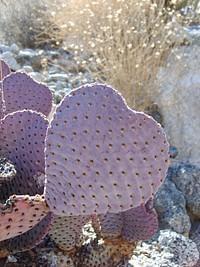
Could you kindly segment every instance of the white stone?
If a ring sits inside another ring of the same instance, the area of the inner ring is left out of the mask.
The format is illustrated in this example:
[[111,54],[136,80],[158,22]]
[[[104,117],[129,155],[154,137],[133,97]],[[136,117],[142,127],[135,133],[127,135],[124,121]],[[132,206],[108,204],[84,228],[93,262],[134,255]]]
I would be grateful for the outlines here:
[[42,80],[42,75],[38,72],[29,72],[28,74],[34,79],[39,82],[43,81]]
[[69,78],[68,74],[62,73],[54,73],[56,74],[52,74],[47,77],[46,76],[45,82],[56,81],[58,81],[67,82]]
[[2,53],[7,52],[11,50],[9,46],[2,44],[0,44],[0,50]]
[[135,267],[137,266],[148,267],[193,267],[197,262],[199,257],[199,253],[196,245],[191,239],[187,238],[182,235],[170,230],[164,230],[159,232],[159,236],[157,242],[153,242],[150,244],[143,242],[137,246],[133,256],[129,262]]
[[19,53],[20,49],[19,46],[15,45],[17,44],[12,44],[10,48],[10,50],[11,52],[17,54],[15,53]]
[[28,48],[26,48],[24,49],[19,52],[19,56],[26,58],[32,58],[34,56],[38,56],[38,51],[33,50]]
[[0,58],[4,60],[8,65],[10,68],[11,69],[15,71],[20,69],[20,66],[15,59],[12,53],[8,51],[4,52],[4,53],[0,55]]
[[34,72],[33,68],[32,67],[28,65],[24,65],[23,67],[23,71],[24,70],[28,73]]
[[164,126],[169,138],[170,144],[178,149],[178,154],[177,159],[187,163],[200,165],[200,151],[199,147],[200,139],[200,65],[200,47],[195,45],[192,46],[180,47],[173,52],[169,58],[166,66],[162,68],[159,74],[157,85],[152,93],[154,100],[160,108],[164,119]]

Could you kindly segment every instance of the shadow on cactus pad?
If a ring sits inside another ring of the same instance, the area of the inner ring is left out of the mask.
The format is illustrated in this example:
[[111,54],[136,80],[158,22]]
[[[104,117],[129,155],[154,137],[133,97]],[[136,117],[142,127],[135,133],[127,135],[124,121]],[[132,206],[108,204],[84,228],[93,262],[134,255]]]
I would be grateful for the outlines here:
[[[45,146],[44,143],[48,122],[46,118],[43,115],[33,111],[19,111],[6,115],[0,122],[0,156],[10,160],[14,164],[16,171],[15,177],[0,187],[0,201],[4,201],[12,195],[17,194],[21,195],[24,194],[34,195],[43,193],[44,178],[45,172],[44,150]],[[43,173],[43,181],[41,179]]]

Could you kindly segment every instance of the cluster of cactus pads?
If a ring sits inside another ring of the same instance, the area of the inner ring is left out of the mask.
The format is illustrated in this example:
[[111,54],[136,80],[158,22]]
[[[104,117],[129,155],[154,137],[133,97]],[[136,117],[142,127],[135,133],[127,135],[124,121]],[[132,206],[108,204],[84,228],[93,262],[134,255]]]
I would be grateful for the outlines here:
[[[115,89],[103,84],[86,85],[71,91],[56,108],[53,117],[49,117],[52,107],[52,96],[50,90],[43,84],[38,83],[25,73],[19,72],[11,73],[8,66],[0,60],[0,257],[4,257],[17,252],[27,250],[37,245],[47,233],[53,239],[60,249],[64,250],[77,257],[76,250],[83,251],[82,227],[87,223],[91,222],[96,233],[98,240],[102,240],[109,251],[108,264],[104,266],[115,266],[111,261],[119,262],[119,255],[129,258],[136,241],[149,239],[156,232],[158,224],[157,216],[153,208],[153,196],[162,184],[167,172],[169,161],[167,140],[162,128],[152,118],[141,112],[134,111],[129,108],[122,97]],[[91,255],[82,260],[81,266],[103,266],[100,260],[95,260]],[[124,252],[120,255],[119,247]],[[77,259],[76,266],[80,266]]]

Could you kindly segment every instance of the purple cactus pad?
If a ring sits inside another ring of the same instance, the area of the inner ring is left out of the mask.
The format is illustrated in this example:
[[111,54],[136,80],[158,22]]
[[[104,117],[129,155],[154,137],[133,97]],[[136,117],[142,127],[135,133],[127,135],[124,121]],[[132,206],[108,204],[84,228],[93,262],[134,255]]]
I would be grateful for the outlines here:
[[18,195],[25,194],[33,195],[43,193],[43,187],[45,167],[44,156],[44,143],[48,122],[43,115],[33,111],[25,111],[20,111],[9,114],[0,121],[0,157],[4,157],[9,160],[14,164],[16,171],[15,177],[9,181],[3,184],[0,188],[0,201],[4,201],[12,195],[17,193]]
[[[116,213],[110,213],[102,214],[98,215],[98,221],[99,225],[97,229],[94,228],[97,233],[101,233],[99,235],[105,239],[109,239],[111,240],[115,238],[119,238],[121,237],[128,241],[128,242],[133,243],[138,241],[147,240],[154,235],[158,228],[158,222],[157,215],[153,209],[152,200],[149,200],[145,205],[143,204],[135,208],[130,209],[124,212]],[[94,225],[97,226],[97,224],[95,221]]]
[[122,230],[124,225],[124,221],[123,212],[119,212],[121,213],[109,213],[92,216],[92,225],[95,231],[95,232],[99,237],[100,238],[107,238],[105,237],[112,238],[116,238],[121,236]]
[[7,251],[8,255],[11,254],[15,254],[15,253],[24,251],[29,250],[33,248],[38,245],[47,234],[49,229],[50,229],[52,218],[53,220],[53,215],[50,211],[46,216],[31,229],[24,233],[20,235],[14,237],[10,239],[7,239],[1,242],[0,243],[0,256],[1,254],[1,250]]
[[0,204],[0,241],[15,237],[24,233],[32,228],[46,216],[50,209],[46,206],[45,198],[38,195],[33,197],[27,196],[16,196],[14,195],[9,198],[4,205]]
[[19,110],[27,109],[36,111],[42,113],[47,116],[50,112],[52,107],[52,96],[51,92],[47,86],[41,83],[36,82],[35,80],[25,73],[20,72],[12,73],[4,78],[0,85],[3,87],[3,99],[5,103],[6,108],[5,113],[6,114]]
[[149,239],[154,235],[158,228],[158,220],[157,215],[153,208],[153,202],[151,198],[144,206],[143,204],[133,209],[128,210],[124,212],[123,213],[124,222],[125,222],[122,232],[122,237],[131,243],[143,240],[144,241],[148,240]]
[[155,193],[162,184],[168,170],[169,158],[168,152],[169,148],[164,132],[160,125],[153,119],[143,113],[134,111],[129,108],[122,97],[117,91],[110,87],[102,84],[95,84],[93,85],[86,85],[75,90],[65,97],[58,107],[47,133],[46,148],[46,181],[45,196],[51,209],[56,215],[65,216],[87,215],[97,213],[99,214],[109,212],[118,213],[138,206],[147,202]]
[[75,248],[75,246],[81,246],[83,241],[82,238],[82,227],[91,220],[91,216],[65,216],[61,217],[59,216],[55,216],[53,222],[52,220],[52,225],[50,231],[49,230],[49,235],[53,241],[57,244],[60,249],[67,251],[69,251]]

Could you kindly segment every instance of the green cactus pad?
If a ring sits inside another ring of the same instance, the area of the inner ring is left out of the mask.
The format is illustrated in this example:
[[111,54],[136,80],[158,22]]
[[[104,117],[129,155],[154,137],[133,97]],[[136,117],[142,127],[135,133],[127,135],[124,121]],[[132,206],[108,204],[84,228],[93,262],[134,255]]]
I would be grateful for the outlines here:
[[69,216],[84,215],[109,212],[118,213],[138,206],[147,202],[155,193],[162,184],[167,172],[169,155],[168,152],[169,147],[163,130],[159,124],[153,119],[143,113],[132,110],[128,107],[120,94],[115,90],[108,86],[100,84],[86,85],[75,90],[65,97],[58,107],[47,133],[46,148],[46,180],[45,197],[49,206],[56,215]]

